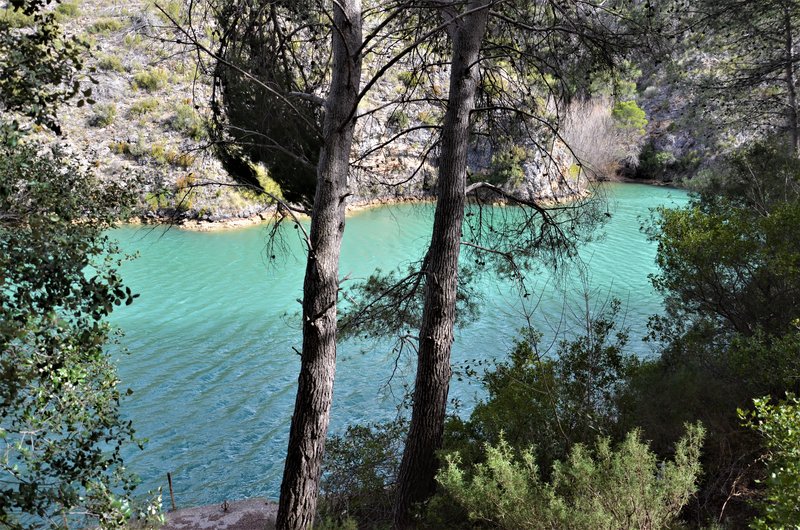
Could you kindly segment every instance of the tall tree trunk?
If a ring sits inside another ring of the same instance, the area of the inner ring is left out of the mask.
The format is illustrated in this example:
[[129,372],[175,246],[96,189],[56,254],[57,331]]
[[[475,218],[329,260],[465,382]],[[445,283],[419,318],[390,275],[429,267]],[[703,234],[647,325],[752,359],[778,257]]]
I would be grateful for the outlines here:
[[456,14],[452,8],[442,8],[452,42],[452,56],[448,105],[442,128],[437,199],[431,242],[425,262],[425,284],[423,317],[419,337],[418,364],[413,399],[412,418],[399,473],[394,512],[395,528],[411,527],[409,512],[413,504],[428,499],[435,490],[435,475],[438,465],[435,452],[441,447],[451,372],[450,357],[454,329],[458,265],[465,201],[467,155],[470,133],[470,115],[474,108],[479,76],[478,58],[488,19],[488,0],[469,0],[465,14]]
[[794,154],[800,154],[800,124],[798,124],[798,114],[796,84],[796,77],[793,46],[794,46],[793,31],[793,27],[790,9],[790,5],[784,5],[784,50],[785,72],[785,82],[787,86],[787,112],[786,114],[791,143],[791,149]]
[[277,518],[277,529],[306,529],[312,526],[315,515],[322,461],[329,422],[335,375],[338,279],[341,242],[345,225],[345,205],[348,188],[347,180],[354,125],[354,112],[360,87],[361,65],[360,49],[362,37],[360,0],[338,0],[333,7],[334,27],[332,31],[333,71],[330,89],[325,105],[322,148],[317,171],[317,184],[310,231],[310,246],[304,283],[303,314],[303,342],[297,396],[291,426]]

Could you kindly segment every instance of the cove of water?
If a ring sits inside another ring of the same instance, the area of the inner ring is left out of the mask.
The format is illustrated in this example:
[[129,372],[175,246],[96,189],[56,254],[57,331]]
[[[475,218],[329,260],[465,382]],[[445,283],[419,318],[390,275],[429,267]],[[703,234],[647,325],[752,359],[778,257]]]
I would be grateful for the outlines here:
[[[281,248],[268,248],[266,226],[229,231],[205,233],[150,227],[125,227],[114,232],[124,252],[138,252],[138,258],[123,265],[124,280],[139,296],[133,305],[114,312],[112,323],[124,331],[122,343],[131,353],[117,356],[122,384],[135,392],[123,402],[123,413],[133,421],[139,436],[149,439],[143,451],[130,449],[125,456],[127,466],[142,478],[141,491],[166,485],[166,472],[172,472],[177,503],[185,507],[253,496],[278,497],[299,366],[300,330],[298,323],[304,266],[302,246],[294,230],[287,230]],[[660,312],[661,304],[646,276],[654,270],[655,247],[640,230],[641,222],[656,205],[685,205],[687,194],[675,189],[632,184],[607,184],[611,219],[601,230],[605,236],[580,250],[590,271],[589,284],[594,311],[612,296],[622,300],[624,324],[630,327],[630,350],[643,357],[651,352],[642,341],[648,316]],[[456,370],[475,359],[504,358],[525,322],[525,308],[533,309],[533,324],[545,334],[545,346],[584,314],[584,285],[577,273],[567,274],[559,287],[545,270],[530,277],[532,295],[525,304],[509,285],[481,277],[480,318],[457,331],[452,358]],[[387,271],[420,258],[426,245],[432,221],[432,205],[400,205],[359,211],[347,219],[340,273],[356,281],[378,268]],[[331,432],[340,432],[349,424],[394,418],[404,379],[413,373],[410,359],[401,359],[397,376],[387,385],[395,365],[389,344],[344,343],[340,346],[331,427]],[[475,382],[454,379],[450,394],[469,410],[481,390]]]

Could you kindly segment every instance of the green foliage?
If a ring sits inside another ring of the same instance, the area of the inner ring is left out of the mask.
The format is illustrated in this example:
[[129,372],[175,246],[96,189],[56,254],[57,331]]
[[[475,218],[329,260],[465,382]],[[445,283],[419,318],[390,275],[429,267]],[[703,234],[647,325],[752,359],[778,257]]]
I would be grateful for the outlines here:
[[640,135],[645,135],[645,128],[648,123],[646,116],[645,111],[639,107],[635,101],[632,100],[628,101],[620,101],[615,104],[612,110],[612,116],[617,126],[627,131],[633,131]]
[[433,126],[438,124],[438,119],[435,113],[428,110],[422,110],[417,114],[417,119],[424,125]]
[[657,150],[653,143],[648,143],[643,146],[639,155],[639,163],[637,167],[636,174],[637,178],[652,179],[661,179],[666,176],[677,161],[672,153]]
[[121,527],[126,520],[125,499],[133,485],[121,462],[121,448],[134,441],[132,426],[119,415],[121,393],[114,367],[104,347],[110,333],[105,319],[117,304],[132,302],[134,295],[123,284],[117,269],[116,248],[105,234],[122,212],[119,207],[130,199],[130,193],[120,186],[103,187],[78,167],[77,161],[57,152],[42,155],[41,146],[25,143],[12,146],[5,142],[0,148],[0,393],[2,453],[0,460],[0,525],[10,528],[31,528],[34,522],[48,528],[60,527],[62,520],[78,527],[94,522],[104,528]]
[[631,61],[626,59],[622,61],[612,70],[602,70],[591,73],[590,80],[589,93],[593,96],[601,96],[612,97],[617,101],[631,101],[635,99],[637,95],[637,81],[642,77],[642,70]]
[[15,9],[12,7],[5,7],[0,9],[0,23],[2,27],[18,29],[19,28],[25,28],[34,25],[34,16],[27,15],[20,10]]
[[159,105],[159,100],[155,98],[150,97],[141,99],[134,102],[129,109],[129,113],[133,116],[142,116],[150,113],[157,109]]
[[397,74],[397,78],[400,83],[407,89],[411,89],[415,88],[419,86],[421,82],[421,77],[419,73],[411,71],[402,71]]
[[[34,0],[16,0],[11,2],[14,15],[0,16],[0,105],[6,113],[19,113],[59,133],[60,127],[55,115],[55,109],[61,103],[80,93],[85,99],[91,95],[91,89],[81,90],[78,73],[82,66],[82,55],[88,47],[78,38],[64,35],[52,11],[46,12],[41,9],[41,2]],[[24,28],[18,28],[21,16],[29,19]],[[89,100],[80,99],[78,106]]]
[[681,510],[695,490],[700,470],[699,457],[704,431],[699,425],[687,426],[687,435],[676,444],[674,461],[660,463],[636,431],[629,433],[617,449],[613,450],[608,438],[600,438],[592,452],[581,444],[573,446],[566,461],[554,463],[551,483],[542,481],[536,462],[534,449],[523,450],[519,455],[502,439],[495,445],[487,444],[485,462],[471,468],[462,466],[458,454],[448,455],[446,465],[437,476],[437,480],[447,495],[463,507],[471,521],[509,529],[531,528],[570,529],[655,529],[666,528],[675,523]]
[[723,505],[727,516],[742,519],[749,516],[747,483],[758,478],[761,468],[753,463],[752,455],[759,452],[760,440],[742,428],[734,410],[747,407],[754,397],[766,395],[778,396],[796,385],[800,366],[800,334],[795,324],[800,312],[796,301],[800,291],[800,202],[797,192],[798,162],[766,146],[753,146],[726,159],[698,185],[700,192],[685,209],[660,209],[649,229],[651,237],[658,242],[657,261],[661,271],[651,279],[665,298],[666,315],[650,319],[651,339],[661,342],[660,357],[645,363],[630,376],[625,395],[620,398],[620,418],[623,428],[639,426],[663,455],[684,421],[701,421],[709,427],[709,441],[704,463],[706,474],[694,509],[697,517],[718,517]]
[[759,329],[771,334],[782,333],[789,329],[789,324],[800,315],[800,309],[795,302],[800,293],[800,232],[789,227],[800,226],[800,199],[774,205],[768,216],[759,215],[750,208],[742,208],[721,198],[716,204],[698,203],[682,210],[660,209],[651,236],[658,244],[657,262],[661,272],[653,278],[653,284],[664,296],[671,318],[712,320],[720,329],[752,335]]
[[172,203],[170,194],[164,191],[154,193],[150,192],[145,195],[144,200],[149,209],[154,212],[158,212],[160,210],[169,208]]
[[524,171],[522,165],[528,157],[528,153],[525,147],[510,143],[506,143],[503,147],[493,154],[487,177],[488,182],[498,185],[509,183],[513,185],[519,185],[524,178]]
[[767,467],[766,492],[760,504],[762,516],[754,520],[750,527],[761,530],[796,528],[800,519],[800,401],[793,395],[787,393],[785,401],[773,405],[769,397],[754,399],[754,411],[738,410],[739,417],[746,422],[746,425],[760,434],[765,443]]
[[127,48],[134,48],[138,46],[143,42],[143,36],[139,33],[127,33],[124,38],[123,42]]
[[408,115],[404,112],[396,109],[388,119],[388,125],[402,131],[403,130],[407,129],[410,123],[410,119]]
[[80,15],[80,9],[78,1],[69,1],[65,2],[60,2],[56,7],[55,11],[58,16],[65,18],[74,18]]
[[181,23],[186,21],[183,15],[183,8],[184,2],[181,0],[158,0],[153,3],[159,7],[155,9],[157,15],[163,22],[171,24],[174,22]]
[[125,68],[120,58],[117,56],[109,54],[101,54],[99,58],[97,65],[100,70],[119,72],[124,72]]
[[622,352],[627,342],[627,333],[615,329],[620,307],[619,301],[614,300],[604,312],[591,319],[583,335],[559,343],[558,350],[552,358],[543,358],[539,352],[540,335],[529,332],[515,346],[510,355],[510,362],[500,362],[482,376],[482,383],[487,392],[486,400],[478,403],[467,421],[452,417],[447,423],[445,447],[459,451],[466,465],[478,461],[484,444],[497,444],[502,436],[513,448],[520,449],[534,445],[539,463],[547,470],[555,459],[563,458],[572,444],[592,442],[598,434],[613,433],[616,417],[615,400],[626,377],[636,367],[637,359]]
[[775,143],[759,142],[736,151],[723,158],[716,167],[699,175],[690,181],[691,189],[699,194],[697,204],[715,205],[725,201],[736,207],[753,210],[755,214],[766,217],[775,205],[800,199],[800,159],[796,156],[788,153],[784,147]]
[[171,121],[171,126],[176,130],[184,133],[195,140],[201,140],[207,136],[207,129],[204,121],[193,106],[189,104],[180,104],[176,109],[176,113],[174,117]]
[[358,530],[358,524],[356,520],[348,517],[342,520],[331,516],[327,517],[322,517],[320,521],[315,521],[314,530]]
[[326,444],[326,455],[321,490],[322,498],[321,513],[323,517],[338,521],[354,518],[372,528],[391,521],[393,494],[391,486],[395,482],[402,452],[402,446],[407,428],[406,422],[400,421],[365,426],[359,425],[349,427],[343,435],[330,437]]
[[[219,44],[225,55],[214,70],[223,96],[212,112],[214,140],[225,140],[217,145],[217,153],[226,170],[239,182],[250,187],[260,186],[252,165],[263,165],[289,201],[311,206],[316,187],[316,166],[320,155],[323,113],[317,102],[291,94],[323,94],[329,80],[329,39],[313,15],[316,11],[305,2],[281,2],[273,6],[277,17],[263,17],[261,9],[253,9],[249,3],[221,2],[213,14],[218,25],[218,34],[224,41]],[[296,20],[315,28],[299,40],[293,28],[277,21]],[[251,74],[271,89],[262,89],[245,72]],[[286,60],[294,52],[302,61]],[[293,45],[287,49],[286,42]],[[302,42],[302,53],[298,53]]]
[[255,169],[257,177],[261,190],[271,196],[284,201],[284,197],[281,189],[278,183],[270,177],[269,173],[261,166],[257,166]]
[[90,125],[97,127],[105,127],[112,124],[116,117],[116,105],[113,103],[101,103],[93,105],[93,113],[89,120]]
[[101,34],[105,35],[119,30],[123,28],[123,23],[119,19],[113,18],[103,18],[98,20],[87,29],[88,33],[93,34]]
[[187,169],[193,165],[196,159],[196,157],[190,153],[178,151],[173,149],[169,149],[164,154],[164,159],[168,164],[182,168]]
[[161,68],[152,68],[148,70],[134,74],[134,87],[149,92],[159,90],[165,86],[169,78],[169,75],[167,71]]

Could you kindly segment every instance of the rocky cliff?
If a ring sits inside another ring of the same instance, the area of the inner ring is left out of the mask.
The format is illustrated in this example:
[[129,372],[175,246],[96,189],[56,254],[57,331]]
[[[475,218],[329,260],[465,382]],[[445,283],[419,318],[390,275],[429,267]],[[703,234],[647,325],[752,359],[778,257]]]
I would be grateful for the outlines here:
[[[97,170],[108,178],[128,180],[142,189],[140,209],[144,217],[172,216],[210,220],[251,217],[266,209],[269,202],[249,191],[237,188],[209,148],[206,127],[211,88],[201,60],[180,42],[170,19],[186,21],[185,5],[179,0],[158,1],[161,11],[150,1],[75,0],[59,4],[60,19],[69,32],[81,35],[91,44],[92,56],[87,62],[97,83],[93,86],[94,105],[64,108],[61,115],[67,148],[84,154]],[[359,121],[353,164],[351,205],[422,198],[432,195],[436,184],[436,120],[441,116],[442,108],[425,101],[374,112]],[[587,182],[568,149],[556,140],[546,153],[523,145],[514,146],[512,153],[499,152],[485,143],[475,145],[470,158],[472,180],[489,180],[527,198],[555,200],[583,193]],[[402,74],[381,79],[363,105],[380,109],[382,102],[411,87]],[[426,89],[441,99],[448,73],[443,67]]]

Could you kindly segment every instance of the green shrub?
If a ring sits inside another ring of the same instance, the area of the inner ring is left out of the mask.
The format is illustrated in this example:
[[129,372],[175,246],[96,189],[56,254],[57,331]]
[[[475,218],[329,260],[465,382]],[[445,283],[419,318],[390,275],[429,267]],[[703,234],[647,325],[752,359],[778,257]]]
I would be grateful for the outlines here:
[[528,156],[527,150],[522,146],[511,144],[500,149],[492,155],[491,165],[488,170],[487,181],[494,184],[500,185],[508,183],[515,185],[520,184],[524,177],[524,172],[522,166]]
[[87,29],[88,33],[93,34],[101,34],[105,35],[122,29],[123,23],[119,20],[115,18],[103,18],[98,20]]
[[161,209],[165,209],[169,207],[171,203],[170,196],[166,191],[162,191],[160,192],[152,193],[147,193],[144,198],[145,203],[151,211],[157,211]]
[[580,443],[573,447],[566,462],[555,462],[550,484],[541,479],[533,449],[525,450],[518,456],[502,438],[497,445],[487,444],[485,462],[466,469],[461,466],[458,454],[447,455],[445,466],[436,477],[445,495],[463,507],[471,521],[508,529],[537,528],[591,530],[599,528],[620,529],[664,529],[675,523],[681,509],[696,489],[696,481],[700,472],[699,456],[704,432],[700,425],[687,426],[687,433],[676,446],[674,461],[661,463],[640,438],[638,431],[631,432],[617,449],[613,450],[608,439],[600,438],[592,452]]
[[109,148],[112,153],[121,154],[130,154],[130,143],[123,141],[113,141],[109,144]]
[[164,164],[168,163],[167,158],[167,152],[165,144],[161,142],[157,142],[151,145],[150,151],[150,155],[155,161],[159,163]]
[[628,334],[616,327],[621,304],[614,299],[603,313],[589,318],[588,329],[572,340],[561,340],[553,357],[540,357],[540,333],[528,332],[515,345],[507,361],[497,363],[482,376],[481,382],[487,393],[486,399],[477,403],[468,420],[451,418],[446,425],[445,447],[460,452],[463,463],[470,465],[481,460],[484,444],[497,444],[501,436],[514,448],[520,450],[530,446],[536,446],[538,463],[548,472],[552,461],[565,458],[572,442],[592,443],[598,434],[609,435],[615,433],[617,417],[616,399],[628,375],[638,363],[635,357],[624,353]]
[[97,127],[105,127],[112,124],[116,117],[116,105],[113,103],[98,103],[93,106],[93,113],[89,120],[90,125]]
[[645,111],[639,107],[635,101],[621,101],[616,103],[612,110],[612,117],[618,126],[625,130],[634,131],[641,136],[645,134],[645,128],[648,123],[646,116]]
[[97,65],[99,69],[107,71],[124,72],[125,69],[121,60],[118,56],[113,55],[109,54],[104,54],[99,57]]
[[200,116],[193,106],[189,104],[180,104],[176,109],[175,115],[171,121],[171,125],[174,130],[184,133],[195,140],[199,140],[207,136],[204,120]]
[[255,168],[256,176],[260,186],[265,192],[274,197],[283,200],[284,198],[282,191],[279,184],[275,180],[271,178],[268,172],[261,166],[257,165]]
[[15,9],[12,7],[0,8],[0,23],[7,25],[10,28],[23,28],[31,26],[34,22],[33,16],[26,15],[20,10]]
[[185,19],[183,15],[183,2],[180,0],[159,0],[153,3],[157,4],[161,9],[156,8],[155,5],[153,7],[155,10],[157,15],[163,22],[168,23],[176,22],[181,23],[185,22]]
[[760,530],[797,528],[800,517],[800,400],[793,395],[787,393],[786,400],[777,404],[772,404],[769,397],[754,399],[755,411],[738,411],[740,419],[745,420],[745,424],[759,433],[763,439],[766,447],[767,477],[764,483],[766,489],[763,499],[759,504],[762,516],[753,521],[751,527]]
[[418,113],[417,117],[420,122],[425,125],[432,126],[437,125],[439,121],[436,114],[427,110],[423,110]]
[[404,87],[408,89],[412,89],[420,85],[421,77],[418,73],[412,71],[403,71],[397,74],[397,78]]
[[80,15],[79,1],[72,1],[70,2],[62,2],[58,4],[55,10],[56,15],[58,19],[74,18]]
[[134,75],[134,87],[148,92],[152,92],[160,89],[164,87],[169,79],[169,75],[167,71],[161,68],[152,68],[143,72],[139,72]]
[[409,127],[410,121],[409,115],[404,112],[399,110],[391,114],[388,120],[388,125],[395,128],[399,130],[404,130]]
[[132,104],[129,110],[130,115],[135,116],[142,116],[148,114],[158,108],[159,104],[159,100],[155,98],[145,98],[137,101]]
[[664,177],[672,168],[676,160],[672,153],[658,150],[652,142],[643,145],[639,155],[639,163],[636,170],[636,178],[659,179]]
[[129,33],[124,36],[123,42],[127,48],[135,48],[143,42],[143,37],[138,33]]

